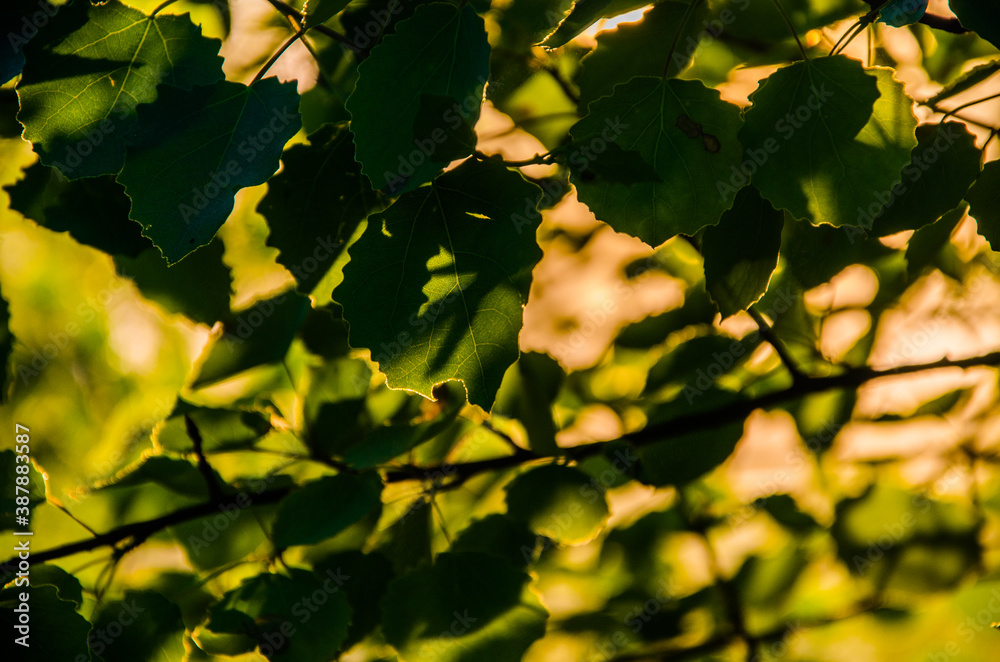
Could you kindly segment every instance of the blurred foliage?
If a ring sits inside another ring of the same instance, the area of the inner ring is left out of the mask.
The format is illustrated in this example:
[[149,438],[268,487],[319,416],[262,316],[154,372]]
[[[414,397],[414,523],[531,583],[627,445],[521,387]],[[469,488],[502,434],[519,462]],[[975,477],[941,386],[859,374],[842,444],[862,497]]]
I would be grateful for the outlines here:
[[[12,558],[5,566],[0,613],[8,634],[18,622],[19,592],[31,590],[31,660],[250,662],[696,659],[700,660],[995,660],[1000,637],[1000,436],[998,429],[1000,309],[997,13],[995,2],[936,2],[922,21],[898,28],[873,23],[836,58],[823,57],[871,4],[852,0],[662,0],[651,5],[627,0],[296,0],[292,2],[180,0],[152,15],[160,0],[44,5],[18,0],[0,10],[0,33],[13,35],[0,60],[0,422],[12,444],[0,453],[5,491],[0,526],[7,536],[31,520],[30,590]],[[263,68],[303,21],[310,30],[267,70]],[[219,179],[246,145],[254,167]],[[205,196],[192,227],[185,209],[187,189]],[[102,158],[73,165],[84,143]],[[823,84],[839,91],[825,106]]]

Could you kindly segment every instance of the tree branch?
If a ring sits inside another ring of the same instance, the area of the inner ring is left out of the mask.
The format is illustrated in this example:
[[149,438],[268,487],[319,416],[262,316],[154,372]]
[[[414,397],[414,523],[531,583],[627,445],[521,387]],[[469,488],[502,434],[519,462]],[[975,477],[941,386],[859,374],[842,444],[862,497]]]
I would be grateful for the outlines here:
[[[856,388],[875,379],[940,369],[1000,366],[1000,350],[985,355],[955,360],[945,359],[929,363],[900,366],[881,370],[865,367],[851,368],[838,375],[808,378],[789,387],[718,409],[689,414],[626,435],[619,439],[639,447],[697,430],[714,428],[726,423],[744,419],[757,409],[772,407],[811,394],[837,389]],[[222,499],[189,506],[151,520],[123,525],[103,534],[30,555],[36,564],[116,544],[127,539],[143,540],[168,527],[215,513],[223,506],[240,501],[235,494]],[[464,463],[425,466],[399,465],[387,471],[384,482],[393,483],[413,480],[426,481],[449,479],[441,489],[453,488],[482,473],[512,468],[534,461],[552,460],[527,450],[520,450],[510,455]],[[599,454],[609,442],[597,442],[564,450],[568,459],[579,460]],[[284,488],[260,492],[245,508],[278,502],[294,488]],[[12,573],[19,561],[15,556],[0,566],[0,574]]]

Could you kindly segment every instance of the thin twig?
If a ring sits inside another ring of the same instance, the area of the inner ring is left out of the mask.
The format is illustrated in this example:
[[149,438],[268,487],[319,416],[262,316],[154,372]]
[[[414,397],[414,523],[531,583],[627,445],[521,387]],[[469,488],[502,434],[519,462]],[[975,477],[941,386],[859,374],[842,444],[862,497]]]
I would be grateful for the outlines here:
[[221,501],[222,495],[222,489],[217,476],[206,458],[203,448],[203,439],[196,425],[189,415],[185,414],[184,416],[186,431],[192,442],[197,462],[197,468],[204,478],[209,496],[214,501]]
[[747,311],[757,325],[761,335],[773,348],[786,368],[793,378],[793,383],[799,383],[810,378],[799,367],[788,351],[783,342],[779,339],[766,319],[755,309],[751,306]]

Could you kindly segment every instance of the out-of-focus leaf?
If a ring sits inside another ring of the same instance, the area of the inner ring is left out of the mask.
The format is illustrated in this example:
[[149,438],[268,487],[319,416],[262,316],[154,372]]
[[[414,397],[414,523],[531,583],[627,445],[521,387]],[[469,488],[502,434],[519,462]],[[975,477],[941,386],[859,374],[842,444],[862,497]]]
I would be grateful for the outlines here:
[[965,196],[970,205],[969,213],[977,220],[979,234],[985,237],[994,251],[1000,250],[1000,161],[993,161],[986,164],[975,183]]
[[783,215],[762,198],[756,188],[748,185],[738,193],[731,209],[724,212],[718,225],[707,228],[703,236],[702,251],[704,258],[707,290],[718,305],[723,319],[747,308],[758,300],[767,288],[768,283],[777,264],[783,226]]
[[179,398],[172,412],[154,431],[154,439],[161,448],[173,452],[186,453],[194,450],[193,443],[186,428],[184,416],[190,417],[202,436],[203,450],[208,453],[215,451],[250,447],[271,430],[269,417],[260,412],[235,409],[201,407]]
[[309,137],[309,145],[294,145],[282,155],[283,170],[268,181],[268,191],[256,208],[267,220],[270,231],[267,243],[279,250],[277,261],[291,271],[295,278],[299,293],[308,294],[318,285],[342,251],[347,240],[369,212],[377,210],[381,205],[369,182],[354,159],[354,142],[346,124],[324,126]]
[[958,17],[963,27],[976,32],[980,36],[1000,49],[1000,0],[949,0],[949,5],[951,9]]
[[17,639],[23,635],[25,647],[12,650],[30,651],[30,660],[65,660],[70,661],[91,659],[87,642],[92,625],[76,611],[74,603],[59,599],[56,586],[31,586],[28,606],[30,610],[30,623],[26,631],[19,631],[20,620],[19,615],[15,610],[21,603],[18,595],[26,590],[15,585],[0,589],[0,625],[14,642],[11,646],[19,645]]
[[[29,514],[39,504],[44,502],[46,498],[46,490],[44,476],[35,466],[33,461],[23,462],[18,461],[18,457],[30,459],[30,453],[20,454],[11,449],[0,450],[0,469],[7,478],[10,494],[3,499],[3,504],[0,510],[0,530],[8,530],[15,529],[20,531],[27,530],[25,526],[16,524],[17,508],[23,507],[16,504],[14,497],[14,485],[16,476],[26,475],[28,479],[27,485],[23,487],[27,490]],[[23,474],[16,471],[19,466],[27,467],[27,473]]]
[[313,544],[337,534],[359,521],[372,510],[381,506],[382,483],[375,474],[339,474],[324,477],[306,484],[295,490],[281,502],[274,526],[274,543],[279,550],[291,546]]
[[647,4],[639,0],[577,0],[569,12],[558,25],[556,29],[539,44],[550,49],[558,48],[573,39],[602,17],[610,17],[636,9]]
[[553,465],[531,469],[515,478],[507,487],[506,501],[509,517],[522,522],[535,532],[564,544],[577,545],[590,541],[600,532],[607,520],[609,513],[603,487],[577,468]]
[[162,595],[151,591],[126,591],[121,600],[104,603],[93,619],[95,631],[111,634],[121,628],[120,635],[106,638],[111,642],[106,644],[98,637],[92,650],[107,662],[134,662],[142,660],[169,659],[180,659],[186,654],[183,643],[185,626],[177,605]]
[[530,576],[491,555],[467,552],[463,553],[444,553],[438,556],[433,566],[417,570],[392,582],[382,602],[384,631],[387,639],[405,659],[414,662],[473,662],[487,658],[496,662],[518,662],[532,643],[544,635],[547,612],[528,588]]
[[284,357],[310,306],[308,298],[294,293],[286,293],[257,303],[249,309],[229,317],[223,324],[223,335],[207,349],[194,386],[199,387],[231,376],[259,365],[280,362]]
[[565,378],[565,373],[556,360],[545,354],[533,353],[522,353],[516,363],[508,369],[497,396],[492,413],[517,419],[524,426],[531,449],[538,454],[554,455],[559,452],[555,439],[556,428],[552,412],[552,404],[556,398]]
[[[162,455],[155,455],[144,458],[138,465],[126,469],[117,476],[101,482],[96,488],[102,490],[139,486],[150,483],[162,486],[178,494],[198,499],[205,499],[208,495],[208,489],[205,478],[196,466],[188,460]],[[221,482],[221,478],[216,474],[217,481]]]

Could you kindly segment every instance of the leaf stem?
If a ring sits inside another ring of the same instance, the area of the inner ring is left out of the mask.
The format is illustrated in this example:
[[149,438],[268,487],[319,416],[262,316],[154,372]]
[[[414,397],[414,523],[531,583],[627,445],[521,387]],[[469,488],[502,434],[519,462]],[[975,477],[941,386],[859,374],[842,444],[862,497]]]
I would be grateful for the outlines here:
[[[672,42],[666,58],[666,65],[664,69],[663,78],[667,78],[669,73],[669,69],[678,43],[681,35],[686,28],[691,16],[693,15],[694,10],[703,0],[692,0],[689,4],[681,20],[680,24]],[[681,73],[679,68],[677,73]]]
[[776,353],[785,367],[791,375],[793,380],[793,384],[806,382],[810,377],[801,370],[795,361],[791,356],[783,342],[779,339],[766,319],[755,309],[751,306],[747,311],[757,325],[762,337],[773,347]]
[[781,4],[779,0],[772,0],[795,39],[797,45],[805,60],[809,60],[810,59],[793,25]]
[[151,11],[150,17],[154,17],[162,10],[173,4],[179,0],[165,0],[155,8]]
[[992,95],[965,103],[958,106],[953,109],[947,111],[939,121],[939,124],[944,122],[948,117],[953,116],[956,112],[975,105],[998,98],[1000,98],[1000,93],[994,93]]
[[297,32],[287,39],[274,54],[267,61],[258,72],[249,84],[251,86],[260,80],[288,48],[305,35],[306,28],[300,28]]
[[349,38],[323,25],[319,25],[311,27],[304,27],[306,22],[306,17],[294,8],[281,0],[265,0],[270,4],[279,12],[288,17],[296,19],[299,25],[303,26],[306,31],[312,29],[333,39],[351,50],[356,54],[364,51],[352,42]]

